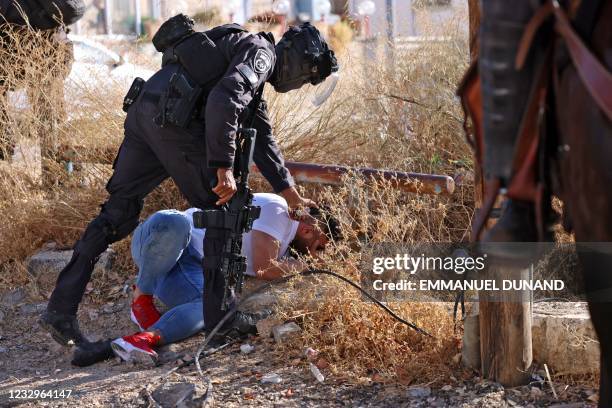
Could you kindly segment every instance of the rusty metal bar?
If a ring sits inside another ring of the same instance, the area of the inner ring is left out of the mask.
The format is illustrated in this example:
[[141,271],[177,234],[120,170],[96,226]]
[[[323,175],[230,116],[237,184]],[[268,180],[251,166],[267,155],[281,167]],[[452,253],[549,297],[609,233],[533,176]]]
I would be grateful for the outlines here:
[[[294,162],[285,162],[286,166],[294,178],[298,183],[307,183],[337,185],[341,185],[343,176],[350,173],[353,173],[363,177],[389,181],[391,185],[406,192],[437,195],[452,195],[455,188],[455,181],[449,176],[391,171],[387,171],[369,168],[362,168]],[[254,164],[251,170],[260,172]]]
[[[455,181],[450,176],[416,173],[410,173],[394,171],[388,171],[370,168],[363,168],[295,162],[286,162],[285,164],[297,183],[341,185],[343,176],[349,173],[353,173],[368,179],[383,180],[389,181],[391,185],[406,192],[435,195],[452,195],[455,189]],[[82,146],[61,146],[60,151],[60,160],[70,162],[74,161],[107,164],[111,164],[116,153],[115,148],[97,149],[88,149]],[[253,164],[252,170],[259,174],[259,169]]]

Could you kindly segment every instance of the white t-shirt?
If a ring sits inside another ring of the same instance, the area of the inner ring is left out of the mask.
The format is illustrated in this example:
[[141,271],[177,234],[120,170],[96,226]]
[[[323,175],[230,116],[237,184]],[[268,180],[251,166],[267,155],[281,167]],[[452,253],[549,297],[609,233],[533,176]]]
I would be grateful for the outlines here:
[[[280,243],[280,247],[278,259],[282,258],[286,255],[289,245],[294,239],[296,235],[299,222],[291,219],[289,215],[288,205],[285,199],[275,194],[263,193],[256,193],[254,196],[253,205],[261,207],[261,212],[260,216],[253,224],[253,230],[261,231],[271,236]],[[187,210],[183,213],[189,221],[192,228],[190,246],[201,258],[203,257],[203,242],[205,234],[205,229],[198,229],[194,228],[192,214],[200,209],[192,208]],[[246,274],[252,276],[256,275],[253,267],[252,246],[251,242],[252,236],[251,231],[243,235],[242,255],[247,257],[247,269]]]

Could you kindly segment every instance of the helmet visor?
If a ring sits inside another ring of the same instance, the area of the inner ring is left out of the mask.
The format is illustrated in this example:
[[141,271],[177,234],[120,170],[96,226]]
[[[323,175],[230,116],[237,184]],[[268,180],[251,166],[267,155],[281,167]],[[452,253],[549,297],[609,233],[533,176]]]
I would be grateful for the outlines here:
[[326,78],[323,82],[319,84],[314,86],[314,95],[312,99],[312,102],[315,107],[319,107],[325,103],[333,93],[338,83],[340,77],[339,72],[334,72]]

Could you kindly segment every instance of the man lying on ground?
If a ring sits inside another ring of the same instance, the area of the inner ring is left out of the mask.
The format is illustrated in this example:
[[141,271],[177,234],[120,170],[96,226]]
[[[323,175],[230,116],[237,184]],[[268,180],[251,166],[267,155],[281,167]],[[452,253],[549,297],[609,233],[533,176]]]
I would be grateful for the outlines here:
[[[133,258],[139,270],[131,310],[131,318],[140,328],[140,332],[114,340],[111,345],[115,354],[124,360],[156,360],[155,347],[187,338],[204,329],[202,290],[204,284],[202,268],[202,246],[205,230],[193,228],[192,214],[198,209],[193,208],[183,212],[172,210],[159,211],[140,224],[133,234],[131,250]],[[308,267],[303,262],[287,255],[291,249],[300,254],[309,254],[313,256],[323,250],[330,239],[337,239],[339,235],[338,224],[317,209],[311,209],[311,215],[306,214],[297,220],[290,216],[287,202],[280,195],[260,193],[254,195],[253,205],[261,207],[261,216],[254,222],[252,231],[244,235],[242,254],[247,257],[247,275],[266,280],[276,279],[291,271],[301,271]],[[233,327],[234,335],[256,334],[255,322],[265,316],[236,312],[244,315],[240,327]],[[170,309],[161,316],[153,302],[155,296]]]

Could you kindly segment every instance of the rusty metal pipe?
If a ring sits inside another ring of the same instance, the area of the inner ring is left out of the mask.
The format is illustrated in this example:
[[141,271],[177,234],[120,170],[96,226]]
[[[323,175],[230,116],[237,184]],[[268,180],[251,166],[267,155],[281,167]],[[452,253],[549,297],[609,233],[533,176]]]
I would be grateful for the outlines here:
[[[411,173],[392,171],[387,171],[369,168],[362,168],[294,162],[287,162],[284,164],[298,183],[312,183],[317,184],[342,185],[342,178],[345,174],[352,173],[359,175],[368,179],[372,178],[376,180],[386,180],[390,182],[392,186],[407,192],[424,194],[439,195],[452,195],[455,188],[455,182],[450,176],[416,173]],[[254,164],[251,169],[255,172],[260,172]]]
[[[388,180],[392,186],[407,192],[434,195],[452,195],[455,189],[455,182],[450,176],[416,173],[411,173],[392,171],[387,171],[369,168],[363,168],[295,162],[285,162],[286,166],[296,181],[302,183],[337,185],[341,185],[343,174],[354,173],[366,178],[373,178],[377,180]],[[115,149],[108,148],[99,150],[87,149],[81,146],[61,146],[60,151],[60,160],[71,161],[78,159],[79,162],[86,162],[111,164],[116,153]],[[253,164],[252,171],[259,173],[259,169]]]

